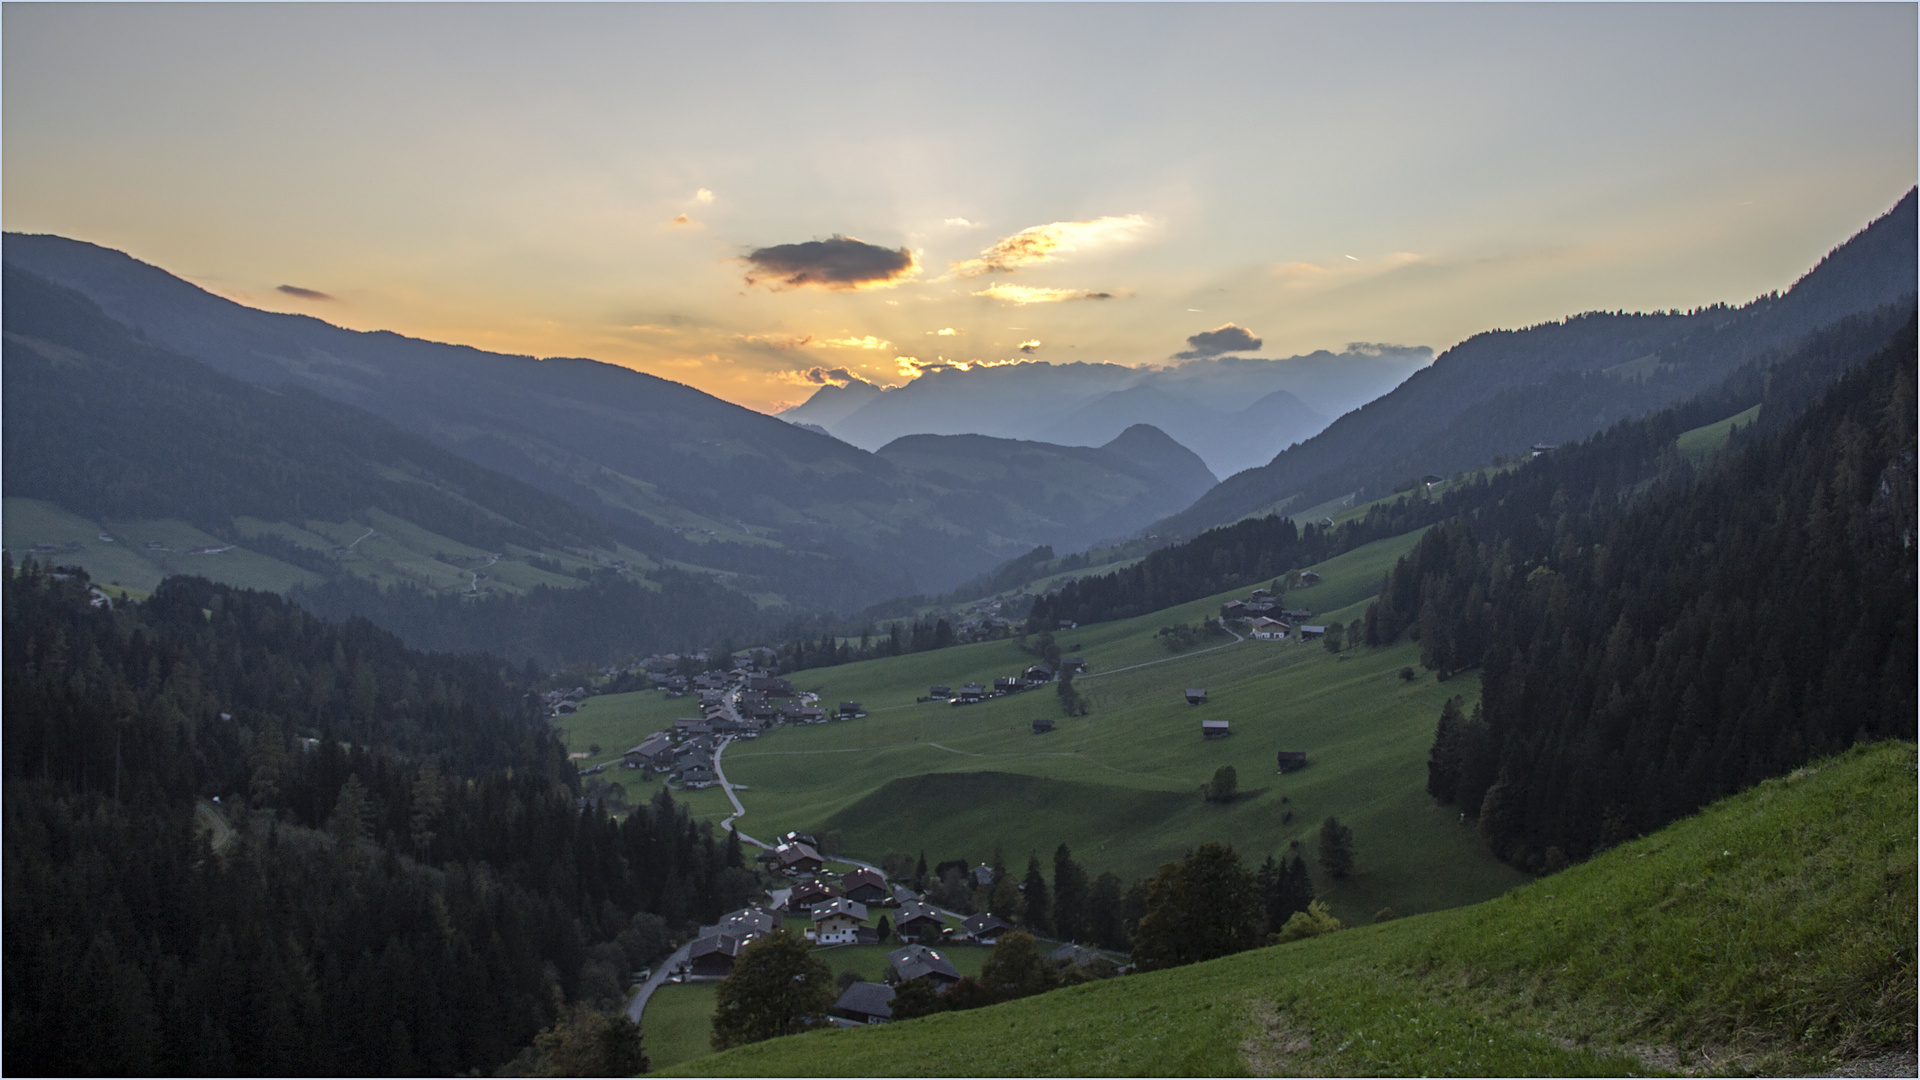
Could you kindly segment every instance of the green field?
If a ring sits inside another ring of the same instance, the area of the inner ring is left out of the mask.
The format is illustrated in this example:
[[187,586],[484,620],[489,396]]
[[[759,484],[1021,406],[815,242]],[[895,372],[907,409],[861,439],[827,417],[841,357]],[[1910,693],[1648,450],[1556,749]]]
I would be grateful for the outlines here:
[[1720,421],[1682,433],[1676,440],[1676,447],[1682,455],[1696,460],[1725,447],[1735,429],[1752,424],[1759,416],[1761,405],[1755,406]]
[[1483,904],[1354,929],[1166,972],[1124,977],[979,1010],[846,1031],[823,1031],[746,1046],[680,1070],[701,1075],[1671,1075],[1677,1073],[1812,1075],[1892,1049],[1912,1049],[1915,1033],[1916,786],[1914,744],[1890,743],[1855,750],[1738,795],[1668,828]]
[[[1317,825],[1331,814],[1353,828],[1360,860],[1353,878],[1323,884],[1329,903],[1343,918],[1366,919],[1387,906],[1404,915],[1482,901],[1527,879],[1487,854],[1456,812],[1436,808],[1424,793],[1426,758],[1439,708],[1450,694],[1476,695],[1474,679],[1439,683],[1430,673],[1402,682],[1400,668],[1418,665],[1415,646],[1331,654],[1315,642],[1240,642],[1171,655],[1154,633],[1163,624],[1198,622],[1239,591],[1130,620],[1059,632],[1058,641],[1088,659],[1092,672],[1076,683],[1095,705],[1090,716],[1065,719],[1050,688],[966,707],[914,703],[933,683],[957,685],[1014,673],[1032,661],[1011,640],[795,673],[796,687],[819,690],[824,700],[860,700],[868,717],[816,727],[781,728],[726,751],[728,778],[745,785],[743,831],[765,839],[790,829],[836,831],[846,852],[875,861],[889,850],[982,862],[999,850],[1017,872],[1034,853],[1049,867],[1053,848],[1065,841],[1088,869],[1138,879],[1204,840],[1227,840],[1254,863],[1299,841],[1310,862]],[[1288,593],[1288,606],[1307,606],[1345,622],[1359,616],[1382,576],[1415,536],[1371,544],[1320,566],[1321,584]],[[1227,763],[1238,771],[1243,797],[1226,806],[1202,801],[1198,788]],[[1312,765],[1281,777],[1272,762],[1280,749],[1308,751]],[[1200,719],[1230,720],[1232,737],[1204,742]],[[1183,689],[1206,687],[1210,703],[1188,707]],[[1035,736],[1031,721],[1054,718],[1056,730]]]
[[[228,542],[178,520],[94,522],[43,500],[7,497],[0,523],[4,545],[17,559],[37,544],[51,544],[62,549],[36,558],[85,568],[99,585],[117,584],[140,593],[150,593],[164,577],[176,574],[195,575],[236,587],[284,593],[295,586],[320,584],[322,575],[247,548],[248,541],[266,535],[298,545],[353,575],[381,584],[409,583],[437,591],[463,593],[472,588],[476,572],[483,590],[517,595],[541,585],[572,589],[583,584],[572,572],[581,568],[604,568],[621,558],[640,573],[659,565],[625,545],[597,551],[537,551],[513,546],[497,561],[489,553],[432,532],[376,509],[351,522],[267,522],[243,516],[233,520],[238,545],[216,553],[194,554],[192,549],[228,547]],[[529,555],[560,564],[562,573],[555,573],[529,564]],[[78,551],[64,550],[69,541],[81,545]]]
[[[224,542],[185,523],[173,520],[128,522],[105,525],[83,519],[43,500],[8,498],[4,500],[4,546],[17,560],[35,544],[78,542],[83,550],[34,556],[42,561],[81,566],[101,585],[116,584],[144,593],[152,591],[165,576],[176,574],[198,575],[231,586],[281,592],[300,584],[315,584],[321,580],[317,574],[241,547],[212,554],[190,554],[193,548],[226,546]],[[111,542],[98,539],[101,532],[114,537]],[[149,541],[161,545],[158,549],[146,547]]]
[[654,1071],[667,1068],[710,1054],[711,1020],[716,998],[716,984],[712,983],[663,984],[649,998],[641,1025],[643,1046]]

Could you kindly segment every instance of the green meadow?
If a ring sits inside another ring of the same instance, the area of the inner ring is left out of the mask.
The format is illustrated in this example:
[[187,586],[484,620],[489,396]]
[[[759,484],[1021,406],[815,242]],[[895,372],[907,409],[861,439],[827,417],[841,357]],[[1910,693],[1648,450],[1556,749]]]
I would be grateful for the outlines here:
[[659,987],[649,999],[641,1023],[643,1045],[653,1070],[669,1068],[713,1053],[710,1043],[712,1029],[711,1020],[716,1000],[716,983],[670,984]]
[[[375,508],[353,522],[268,522],[243,516],[234,519],[237,546],[177,520],[96,523],[38,499],[6,498],[1,529],[5,546],[17,558],[39,543],[51,543],[63,549],[40,559],[84,567],[98,584],[119,586],[149,594],[166,575],[198,575],[229,586],[283,593],[297,586],[319,584],[320,574],[247,548],[248,542],[266,536],[298,545],[353,575],[380,584],[408,583],[439,592],[467,592],[478,572],[482,589],[516,595],[542,585],[571,589],[583,583],[573,572],[582,568],[604,568],[615,559],[625,559],[638,573],[657,568],[658,564],[625,545],[598,551],[537,550],[511,546],[497,562],[488,552],[435,533]],[[559,574],[528,563],[530,555],[559,565]],[[195,548],[228,548],[214,554],[191,554]],[[81,545],[78,551],[63,550],[69,541]]]
[[[953,686],[1017,673],[1033,660],[1009,640],[796,673],[795,686],[819,691],[823,701],[860,700],[869,712],[863,719],[775,731],[728,749],[723,760],[729,780],[744,785],[742,831],[765,839],[791,829],[837,833],[844,852],[875,861],[889,850],[982,862],[1000,851],[1017,873],[1031,853],[1048,865],[1062,841],[1089,870],[1139,879],[1205,840],[1229,841],[1252,863],[1298,848],[1311,864],[1318,824],[1331,815],[1353,828],[1359,863],[1352,878],[1321,885],[1335,912],[1350,920],[1441,909],[1484,900],[1528,879],[1485,853],[1457,813],[1435,807],[1424,793],[1426,759],[1436,718],[1447,696],[1476,694],[1473,680],[1400,679],[1401,668],[1418,665],[1415,646],[1328,653],[1319,642],[1206,640],[1182,654],[1170,653],[1155,632],[1162,626],[1210,618],[1238,590],[1143,617],[1057,632],[1059,645],[1088,659],[1091,671],[1075,684],[1094,706],[1087,717],[1064,718],[1052,687],[968,706],[916,702],[933,683]],[[1319,566],[1320,584],[1288,593],[1286,602],[1343,623],[1359,617],[1386,570],[1417,538],[1410,535],[1367,546]],[[1222,764],[1235,767],[1242,795],[1228,804],[1206,802],[1199,790]],[[1310,767],[1283,777],[1274,766],[1278,750],[1305,750]],[[1233,735],[1212,741],[1201,738],[1201,719],[1229,720]],[[1187,687],[1207,689],[1207,705],[1186,705]],[[1032,721],[1053,719],[1054,731],[1035,735]]]
[[1915,1036],[1916,781],[1913,743],[1886,743],[1854,750],[1756,787],[1649,836],[1480,904],[1357,928],[1164,972],[1123,977],[983,1009],[848,1031],[831,1030],[764,1042],[691,1063],[680,1071],[700,1075],[1516,1075],[1812,1075],[1892,1049],[1912,1048]]
[[1681,434],[1676,441],[1676,448],[1683,456],[1697,460],[1726,446],[1735,429],[1747,426],[1756,421],[1761,409],[1761,405],[1754,405],[1746,410],[1717,422],[1699,427]]

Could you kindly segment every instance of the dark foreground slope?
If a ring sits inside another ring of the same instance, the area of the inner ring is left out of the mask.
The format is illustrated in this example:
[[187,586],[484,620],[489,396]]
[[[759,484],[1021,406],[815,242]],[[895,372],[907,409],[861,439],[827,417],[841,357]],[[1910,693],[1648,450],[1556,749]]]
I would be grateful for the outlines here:
[[0,584],[4,621],[4,1051],[10,1072],[25,1075],[487,1075],[507,1062],[566,1006],[620,1009],[628,973],[667,954],[670,936],[744,902],[751,882],[736,845],[723,844],[669,800],[638,808],[619,822],[579,802],[578,779],[555,732],[497,659],[416,652],[363,621],[325,624],[278,597],[171,577],[142,605],[117,609],[90,606],[85,576],[50,574],[30,563]]
[[1428,474],[1446,475],[1479,466],[1497,454],[1524,453],[1531,444],[1579,440],[1614,423],[1690,397],[1761,353],[1787,344],[1835,320],[1896,302],[1915,292],[1916,194],[1911,190],[1894,208],[1835,250],[1784,294],[1769,294],[1737,308],[1722,304],[1687,313],[1589,313],[1516,331],[1485,331],[1454,347],[1391,392],[1335,421],[1324,432],[1277,455],[1269,465],[1230,476],[1190,508],[1156,525],[1156,533],[1190,533],[1274,506],[1293,514],[1352,494],[1361,503]]
[[702,1075],[1616,1075],[1696,1069],[1802,1075],[1915,1042],[1915,755],[1912,743],[1885,743],[1853,750],[1719,803],[1697,815],[1488,903],[1355,929],[1169,971],[1085,985],[993,1007],[852,1031],[827,1031],[761,1043],[702,1060],[690,1072]]

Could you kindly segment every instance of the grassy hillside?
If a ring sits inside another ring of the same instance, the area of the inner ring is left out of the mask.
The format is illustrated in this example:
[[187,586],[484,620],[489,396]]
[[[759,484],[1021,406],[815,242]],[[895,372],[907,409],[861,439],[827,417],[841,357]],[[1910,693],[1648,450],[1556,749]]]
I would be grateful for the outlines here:
[[1487,903],[1338,933],[1162,973],[1127,977],[979,1010],[855,1031],[825,1031],[762,1043],[705,1059],[683,1071],[698,1075],[1043,1075],[1178,1074],[1625,1075],[1691,1070],[1804,1074],[1893,1047],[1912,1047],[1915,1036],[1915,752],[1910,742],[1857,748],[1722,802],[1695,816]]
[[4,501],[4,544],[15,555],[30,552],[37,543],[60,548],[37,559],[85,567],[95,579],[150,592],[167,574],[193,574],[231,586],[277,592],[325,581],[321,574],[249,547],[249,541],[294,545],[304,561],[379,584],[406,583],[437,592],[465,594],[477,585],[484,594],[519,595],[539,585],[576,589],[585,583],[571,571],[604,568],[623,558],[636,574],[659,565],[628,546],[531,548],[509,544],[503,558],[373,508],[351,521],[268,522],[244,516],[234,519],[235,538],[223,539],[179,520],[92,521],[40,499],[9,497]]
[[[1311,860],[1314,832],[1329,814],[1355,829],[1359,872],[1343,883],[1324,882],[1331,905],[1344,917],[1365,919],[1387,906],[1404,913],[1475,903],[1525,880],[1484,853],[1455,813],[1435,809],[1424,794],[1425,763],[1436,717],[1447,696],[1476,693],[1472,681],[1398,677],[1418,660],[1414,646],[1330,654],[1319,643],[1206,641],[1182,654],[1170,653],[1155,632],[1164,625],[1199,622],[1235,593],[1201,600],[1149,616],[1058,632],[1059,645],[1087,658],[1092,672],[1075,683],[1094,705],[1088,717],[1064,718],[1052,688],[964,707],[915,702],[934,684],[958,685],[1015,673],[1034,660],[1008,640],[797,673],[795,683],[829,701],[860,700],[868,717],[821,726],[779,729],[728,750],[724,764],[730,780],[745,785],[743,831],[764,838],[792,828],[838,832],[846,852],[875,860],[890,850],[975,861],[991,859],[997,846],[1016,867],[1065,841],[1094,874],[1107,870],[1136,879],[1207,839],[1229,841],[1255,862],[1300,841]],[[1370,545],[1320,565],[1321,584],[1289,594],[1286,602],[1343,622],[1357,618],[1387,567],[1415,541],[1409,536]],[[1222,764],[1235,766],[1243,796],[1227,805],[1203,802],[1198,789]],[[1308,751],[1310,768],[1282,777],[1273,758],[1280,749]],[[1201,719],[1230,720],[1234,735],[1214,742],[1201,739]],[[1194,708],[1183,700],[1186,687],[1206,687],[1210,703]],[[628,731],[643,735],[658,718],[636,710]],[[1054,732],[1032,734],[1037,717],[1056,720]]]

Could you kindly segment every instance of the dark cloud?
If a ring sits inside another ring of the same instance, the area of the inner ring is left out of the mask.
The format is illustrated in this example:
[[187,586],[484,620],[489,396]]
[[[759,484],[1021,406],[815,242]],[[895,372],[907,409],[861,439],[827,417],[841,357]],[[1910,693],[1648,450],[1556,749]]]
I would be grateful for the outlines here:
[[1174,354],[1174,359],[1198,359],[1216,356],[1226,353],[1258,350],[1262,344],[1262,339],[1256,337],[1247,329],[1229,323],[1215,329],[1198,333],[1189,337],[1186,342],[1193,348]]
[[323,292],[287,284],[283,284],[276,287],[279,292],[296,297],[309,300],[333,301],[337,298]]
[[905,279],[917,269],[914,257],[907,248],[895,250],[866,243],[854,238],[835,235],[829,239],[761,248],[745,256],[750,268],[746,278],[749,285],[767,283],[776,288],[794,288],[810,285],[831,289],[854,289],[889,285]]

